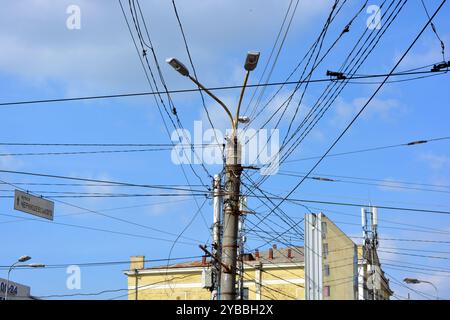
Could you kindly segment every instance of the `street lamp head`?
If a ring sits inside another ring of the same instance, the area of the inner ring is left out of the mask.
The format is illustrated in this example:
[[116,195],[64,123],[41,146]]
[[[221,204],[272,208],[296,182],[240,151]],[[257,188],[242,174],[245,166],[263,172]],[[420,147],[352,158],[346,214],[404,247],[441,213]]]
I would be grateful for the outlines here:
[[18,259],[18,262],[25,262],[31,259],[31,257],[26,255],[22,256]]
[[44,264],[34,263],[32,264],[30,264],[29,267],[36,268],[45,268],[45,265]]
[[258,52],[248,52],[247,55],[244,67],[246,71],[253,71],[256,67],[259,59],[260,53]]
[[413,278],[406,278],[403,280],[405,283],[412,284],[417,284],[421,282],[420,280]]
[[240,116],[238,119],[239,123],[241,123],[246,124],[250,122],[250,118],[247,116]]
[[178,72],[182,75],[185,76],[189,76],[189,71],[186,66],[185,66],[179,61],[175,58],[169,58],[165,61],[170,65]]

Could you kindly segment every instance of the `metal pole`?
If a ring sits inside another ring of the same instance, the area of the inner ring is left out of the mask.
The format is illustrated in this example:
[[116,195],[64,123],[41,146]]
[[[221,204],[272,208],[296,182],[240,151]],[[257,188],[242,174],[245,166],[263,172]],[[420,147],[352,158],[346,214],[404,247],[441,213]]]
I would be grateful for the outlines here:
[[138,300],[138,273],[139,273],[137,268],[136,270],[135,268],[135,300]]
[[247,211],[246,198],[241,196],[240,201],[240,212],[241,214],[239,218],[238,226],[238,230],[239,254],[238,253],[239,261],[239,280],[238,285],[239,291],[239,299],[242,300],[244,299],[244,261],[243,259],[245,251],[244,249],[246,240],[245,233],[245,214],[243,213]]
[[431,282],[430,281],[420,280],[420,282],[430,284],[435,289],[436,293],[436,300],[439,300],[439,295],[437,287]]
[[222,267],[221,277],[220,296],[221,300],[236,300],[236,273],[237,251],[238,223],[240,213],[239,208],[240,182],[240,178],[242,170],[241,161],[241,148],[234,130],[233,135],[227,142],[227,150],[225,170],[226,174],[225,179],[224,214],[222,252],[221,256],[223,264],[228,268]]
[[16,262],[10,266],[8,272],[6,285],[5,294],[5,300],[7,300],[8,292],[9,283],[10,279],[10,274],[12,270],[13,270],[15,266],[18,262]]
[[[213,222],[213,232],[212,239],[213,237],[212,252],[213,256],[220,262],[220,253],[221,249],[220,232],[221,214],[222,204],[221,181],[221,175],[215,175],[213,182],[213,207],[214,211]],[[213,281],[212,300],[218,300],[219,296],[220,286],[220,264],[215,259],[213,274]]]
[[374,249],[373,244],[372,242],[371,253],[371,265],[372,283],[372,300],[376,300],[376,296],[375,281],[375,275],[376,273],[374,261]]
[[[377,208],[375,207],[371,207],[371,227],[372,239],[371,237],[372,253],[371,263],[373,270],[372,282],[373,296],[373,300],[378,300],[378,289],[381,284],[379,282],[379,278],[378,276],[376,277],[380,267],[378,259],[378,255],[376,255],[377,257],[377,261],[375,261],[375,255],[377,251],[378,244],[377,227],[378,215]],[[375,280],[377,280],[377,283],[375,287],[375,284]]]

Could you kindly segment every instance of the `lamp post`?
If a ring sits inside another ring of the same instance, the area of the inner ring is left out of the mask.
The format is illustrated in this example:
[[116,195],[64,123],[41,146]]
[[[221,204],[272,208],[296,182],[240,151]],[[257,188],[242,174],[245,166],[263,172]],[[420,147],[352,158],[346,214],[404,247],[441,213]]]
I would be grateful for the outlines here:
[[408,284],[416,284],[425,283],[430,285],[435,289],[436,295],[436,299],[439,300],[439,296],[437,287],[431,282],[430,281],[422,280],[414,278],[405,278],[403,281]]
[[25,264],[19,265],[19,263],[22,263],[30,260],[31,258],[32,257],[28,256],[24,255],[26,256],[22,256],[15,262],[9,267],[8,272],[6,285],[5,292],[5,300],[7,300],[8,294],[9,285],[10,279],[10,275],[12,270],[18,267],[26,267],[39,268],[43,268],[46,266],[43,264],[34,263],[30,264]]
[[241,161],[241,147],[238,141],[237,134],[238,124],[241,122],[245,123],[249,121],[248,117],[239,117],[240,108],[250,72],[255,69],[259,59],[259,52],[248,52],[244,66],[246,73],[243,86],[242,87],[236,112],[234,117],[228,107],[216,96],[206,88],[196,79],[190,75],[188,69],[180,62],[174,58],[167,59],[166,62],[182,75],[187,77],[216,101],[224,109],[228,116],[232,130],[232,135],[227,141],[226,151],[227,150],[225,169],[224,217],[223,226],[223,237],[221,251],[222,266],[220,284],[220,300],[236,300],[236,275],[238,224],[240,213],[239,207],[240,187],[240,178],[242,170]]

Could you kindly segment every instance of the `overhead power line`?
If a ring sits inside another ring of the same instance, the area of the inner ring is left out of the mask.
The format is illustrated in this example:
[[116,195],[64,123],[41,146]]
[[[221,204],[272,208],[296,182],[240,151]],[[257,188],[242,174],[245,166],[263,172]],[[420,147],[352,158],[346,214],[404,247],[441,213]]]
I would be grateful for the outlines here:
[[[57,197],[47,197],[49,196],[44,197],[40,194],[41,198],[55,201],[56,202],[68,206],[81,210],[95,214],[103,217],[123,223],[143,228],[157,232],[168,234],[176,235],[176,234],[158,229],[148,225],[141,224],[136,222],[113,216],[94,210],[77,205],[57,199],[54,199]],[[27,190],[20,187],[7,182],[1,179],[0,181],[9,185],[24,192],[28,192]],[[85,227],[84,228],[92,229],[93,228]],[[180,237],[178,234],[177,241]],[[53,220],[51,223],[55,223]],[[172,240],[166,240],[170,242]],[[157,240],[162,240],[161,238]],[[206,202],[206,198],[204,202]],[[62,225],[64,224],[59,223]],[[199,210],[200,212],[200,207]]]
[[[172,146],[171,148],[166,148],[144,149],[140,149],[118,150],[106,150],[84,151],[77,151],[55,152],[36,152],[14,153],[0,153],[0,157],[16,156],[49,156],[72,155],[77,155],[100,154],[123,153],[132,153],[153,152],[166,151],[170,151],[174,150]],[[208,147],[215,148],[219,148],[219,145],[211,145]],[[177,145],[177,149],[181,146]]]
[[[172,4],[177,21],[182,35],[185,47],[189,60],[191,66],[194,74],[194,78],[198,79],[196,69],[194,65],[192,56],[189,47],[186,36],[177,8],[175,1],[176,0],[172,0]],[[215,139],[218,144],[219,144],[218,137],[217,137],[215,128],[210,116],[205,100],[204,95],[202,90],[199,91],[201,97],[203,109],[205,111],[208,121],[211,126],[213,130]],[[224,153],[221,149],[222,155],[224,157]],[[199,87],[198,85],[198,89],[202,89]]]
[[[28,182],[9,182],[12,184],[18,185],[49,186],[81,186],[85,187],[93,186],[102,187],[109,186],[124,187],[128,187],[125,185],[119,185],[112,183],[111,184],[105,183],[50,183]],[[191,187],[195,186],[196,187],[203,187],[203,185],[194,185],[172,184],[165,184],[163,185],[155,185],[153,186],[175,187],[187,187],[187,186]],[[5,184],[5,183],[0,182],[0,185]]]
[[[368,29],[365,29],[362,35],[353,49],[348,55],[343,65],[340,70],[342,74],[346,74],[338,82],[330,83],[314,105],[307,113],[302,122],[294,131],[291,135],[288,140],[284,139],[279,154],[295,139],[295,141],[288,147],[288,151],[282,156],[279,162],[280,166],[298,146],[322,117],[339,95],[346,86],[348,82],[346,79],[355,76],[357,71],[367,58],[376,46],[379,41],[396,17],[406,3],[406,1],[397,1],[397,7],[389,14],[388,14],[389,10],[396,1],[391,1],[389,8],[385,10],[382,18],[384,22],[383,27],[379,31],[370,33],[361,47],[351,61],[349,66],[342,70],[350,58],[357,48],[359,43],[364,37]],[[362,54],[362,57],[360,54],[364,47],[374,33],[376,34],[375,38],[371,41]],[[298,135],[301,130],[309,121],[308,127],[304,130],[304,134]],[[258,184],[260,184],[269,177],[267,176],[259,180]],[[353,67],[350,67],[358,56],[360,56]],[[327,98],[335,86],[336,88],[332,94],[327,100]],[[320,109],[320,106],[326,99],[326,103]],[[381,4],[380,9],[385,4],[386,0]],[[389,15],[389,18],[385,19],[385,15]],[[278,112],[283,105],[275,111]],[[401,3],[403,3],[397,11],[397,9]],[[378,39],[373,45],[373,43],[378,37]],[[371,48],[366,54],[366,52],[371,46]],[[397,12],[393,17],[393,15],[396,10]],[[267,124],[268,120],[264,123]]]
[[435,256],[425,255],[416,254],[410,253],[400,252],[396,250],[386,250],[380,249],[377,251],[381,252],[393,254],[397,254],[407,256],[418,257],[430,259],[435,259],[450,260],[450,257]]
[[[202,195],[206,195],[210,193],[210,191],[181,188],[164,187],[159,186],[121,182],[106,180],[91,179],[83,178],[54,175],[18,171],[4,170],[0,170],[0,172],[7,173],[53,178],[75,180],[88,182],[92,182],[114,184],[126,186],[131,186],[147,188],[166,189],[181,191],[186,191],[197,192]],[[255,195],[246,195],[249,197],[277,200],[284,199],[293,202],[317,203],[333,205],[362,207],[369,206],[368,204],[338,202],[314,200],[310,199],[300,199],[277,196],[266,196],[268,195],[259,196]],[[383,206],[375,205],[381,209],[402,211],[421,212],[426,213],[445,214],[450,215],[450,211],[425,209],[419,208],[411,208],[387,206]],[[145,194],[134,194],[137,196],[145,196]],[[275,211],[278,208],[271,208],[271,212]]]
[[[315,178],[315,180],[329,181],[333,183],[334,179],[320,178],[321,177],[343,178],[346,179],[361,180],[379,182],[397,184],[409,185],[418,186],[423,186],[449,189],[450,185],[432,184],[423,183],[407,181],[402,180],[384,179],[379,179],[362,177],[358,177],[342,175],[335,175],[318,173],[318,177],[311,177],[311,179]],[[280,174],[284,173],[293,175],[297,175],[302,177],[306,174],[302,172],[286,171],[282,171]],[[388,186],[391,187],[396,187],[394,186]]]
[[[371,179],[367,179],[356,177],[345,177],[348,179],[357,180],[361,181],[342,180],[342,179],[329,178],[326,176],[333,176],[331,175],[326,175],[324,176],[316,176],[306,177],[307,179],[324,182],[339,183],[343,183],[374,186],[381,187],[389,189],[404,189],[409,190],[430,192],[443,193],[450,193],[450,190],[432,189],[417,187],[418,184],[412,183],[405,183],[405,185],[401,185],[402,183],[398,181],[392,180]],[[279,174],[284,176],[299,177],[303,178],[305,175],[293,172],[279,172]],[[449,188],[449,186],[441,185],[432,185],[432,187],[437,188]],[[363,182],[364,180],[371,181],[377,181],[377,183]],[[412,185],[414,186],[406,186],[406,184]]]
[[12,156],[16,157],[21,156],[45,156],[68,155],[76,155],[99,154],[123,153],[135,153],[150,152],[167,151],[174,150],[171,148],[158,148],[156,149],[142,149],[120,150],[108,150],[86,151],[78,151],[56,152],[37,152],[15,153],[0,153],[0,157],[5,157]]
[[[130,264],[130,260],[114,260],[112,261],[106,261],[84,262],[61,263],[53,264],[46,264],[45,267],[46,269],[65,268],[72,265],[76,265],[82,267],[101,267],[112,266],[117,265]],[[146,259],[142,262],[147,263],[153,263],[160,262],[175,261],[186,260],[199,259],[203,256],[190,256],[186,257],[163,258],[157,259]],[[9,266],[0,266],[0,270],[8,270]],[[19,267],[22,269],[32,269],[32,267]]]
[[[426,243],[445,244],[450,244],[450,241],[442,240],[425,239],[409,238],[387,238],[381,237],[378,239],[388,241],[412,242]],[[363,239],[363,237],[357,236],[348,236],[351,238],[359,239]]]
[[107,180],[95,179],[91,179],[85,178],[64,176],[39,173],[26,172],[22,171],[0,170],[0,172],[14,174],[32,176],[61,179],[79,181],[89,182],[110,184],[117,185],[134,187],[138,187],[154,189],[163,189],[181,191],[198,192],[202,193],[206,190],[197,190],[190,188],[183,188],[163,186],[142,184],[137,184]]
[[[374,206],[380,209],[392,210],[397,211],[402,211],[417,212],[428,213],[441,214],[450,215],[450,211],[437,210],[433,210],[417,208],[396,207],[390,206],[382,206],[374,204],[360,203],[349,203],[339,202],[325,201],[306,199],[297,199],[286,197],[276,196],[278,197],[268,197],[272,199],[279,200],[285,199],[287,201],[294,202],[317,203],[323,204],[343,206],[360,207],[370,207]],[[245,195],[248,197],[256,197],[251,195]]]
[[[86,230],[99,232],[112,234],[131,237],[135,238],[148,239],[154,241],[161,241],[166,242],[173,243],[173,240],[165,238],[162,238],[151,236],[139,234],[112,230],[94,227],[68,223],[64,223],[55,221],[49,221],[41,219],[22,218],[23,221],[31,221],[35,222],[61,226],[74,228]],[[192,245],[197,246],[200,241],[195,242],[190,241],[192,242],[182,241],[177,242],[187,245]],[[10,215],[1,214],[3,216],[7,216],[14,217],[16,216]],[[159,230],[159,232],[168,233],[163,231]],[[156,228],[154,231],[158,231]],[[1,224],[6,223],[5,221]]]
[[[160,281],[152,283],[148,283],[137,287],[138,288],[132,289],[126,288],[112,289],[108,289],[97,292],[87,293],[83,293],[61,294],[56,294],[44,296],[38,296],[36,297],[41,299],[58,298],[71,297],[80,296],[97,296],[109,293],[112,293],[124,291],[128,291],[126,294],[115,297],[111,299],[116,299],[122,297],[127,296],[132,292],[148,286],[150,285],[154,285],[167,282],[167,279],[165,279]],[[190,274],[189,274],[177,277],[173,277],[172,280],[180,280],[185,279],[193,276]]]
[[[162,143],[34,143],[12,142],[0,142],[0,146],[31,146],[36,147],[46,146],[59,147],[173,147],[173,143],[168,144]],[[176,144],[176,146],[189,147],[199,147],[218,146],[212,143],[210,144]],[[224,144],[218,144],[221,146]]]
[[[423,140],[418,140],[392,145],[383,146],[361,149],[355,150],[329,154],[326,156],[327,158],[332,157],[360,153],[383,150],[388,149],[400,147],[404,147],[413,146],[424,144],[431,142],[446,140],[450,140],[450,136],[445,136],[447,137],[442,137]],[[286,163],[297,162],[301,161],[317,159],[322,156],[313,156],[297,159],[283,161]]]
[[[266,216],[270,215],[274,211],[294,193],[306,179],[317,167],[336,145],[352,126],[363,112],[366,108],[372,101],[392,75],[419,39],[429,25],[432,20],[438,13],[442,8],[446,0],[444,0],[436,10],[424,26],[419,32],[405,51],[397,61],[389,73],[385,77],[383,81],[377,88],[358,112],[334,141],[328,148],[324,154],[320,158],[312,167],[308,172],[305,177],[302,178],[299,183],[295,185],[289,193],[283,198],[281,200],[274,209],[273,208]],[[450,215],[450,212],[445,213]]]
[[[0,103],[0,106],[29,105],[27,104],[55,103],[59,102],[82,101],[104,99],[120,98],[158,95],[165,94],[167,91],[148,91],[146,92],[125,93],[119,94],[97,95],[66,98],[41,99],[4,102]],[[311,83],[332,82],[341,81],[328,78],[323,78],[319,79],[315,79],[283,82],[276,82],[260,84],[247,84],[247,88],[268,86],[295,85],[303,83]],[[207,90],[211,91],[241,89],[243,85],[233,85],[229,86],[212,87],[204,89],[188,89],[168,90],[167,93],[172,94],[197,92]],[[449,72],[445,70],[435,72],[429,71],[405,72],[395,73],[390,76],[404,76],[426,74],[445,74]],[[381,78],[387,76],[387,74],[375,74],[371,75],[348,77],[347,80],[353,80],[375,78]]]
[[[69,147],[67,146],[76,147],[130,147],[134,146],[151,147],[156,147],[151,149],[138,149],[116,150],[75,151],[55,152],[33,152],[11,153],[0,153],[0,157],[5,156],[41,156],[64,155],[106,154],[113,153],[135,153],[146,152],[169,151],[173,150],[173,144],[127,144],[113,143],[107,144],[97,143],[31,143],[9,142],[0,142],[0,146],[36,146]],[[431,142],[446,140],[450,140],[450,137],[443,137],[424,140],[417,140],[406,143],[362,149],[326,155],[327,157],[340,156],[351,154],[382,150],[399,147],[412,146],[424,144]],[[216,148],[223,147],[223,144],[177,144],[176,147],[197,148]],[[320,156],[313,156],[304,158],[285,161],[287,163],[309,160],[320,158]]]
[[[138,3],[138,8],[140,13],[140,17],[143,22],[149,45],[148,45],[143,36],[135,4],[134,2],[128,1],[132,21],[136,30],[138,39],[141,46],[141,52],[139,49],[136,42],[123,6],[121,0],[118,0],[122,13],[135,48],[150,88],[162,121],[166,132],[170,140],[171,138],[171,134],[164,116],[163,110],[176,132],[178,132],[177,129],[181,129],[183,128],[175,106],[168,91],[168,89],[161,71],[158,61],[143,14]],[[159,78],[165,90],[166,91],[160,91],[152,68],[149,62],[146,48],[150,49],[158,72]],[[204,186],[205,184],[202,179],[190,163],[189,162],[189,167],[193,173],[199,180]],[[189,182],[186,172],[183,166],[180,166],[181,170],[187,182]],[[166,106],[163,99],[164,93],[166,93],[170,109]],[[208,176],[211,176],[203,164],[202,167],[204,169]],[[182,141],[181,136],[177,133],[180,142]],[[152,76],[150,81],[149,73]],[[172,119],[172,115],[176,120]],[[186,136],[185,139],[189,141]],[[195,155],[197,155],[193,149]],[[196,203],[198,207],[197,200]]]
[[[444,62],[446,60],[445,53],[445,44],[444,42],[439,35],[439,34],[435,25],[432,21],[430,24],[430,25],[439,42],[440,42],[441,47],[441,51],[443,60]],[[427,8],[424,2],[424,0],[421,0],[422,5],[425,11],[426,15],[429,19],[431,19]]]

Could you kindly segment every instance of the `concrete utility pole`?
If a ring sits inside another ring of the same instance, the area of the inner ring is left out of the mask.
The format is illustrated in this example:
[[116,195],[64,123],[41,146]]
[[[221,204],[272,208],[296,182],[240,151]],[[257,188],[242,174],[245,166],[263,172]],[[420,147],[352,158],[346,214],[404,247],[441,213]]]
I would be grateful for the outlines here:
[[240,195],[240,179],[242,168],[240,161],[241,149],[237,137],[232,137],[227,142],[227,151],[225,171],[226,175],[224,205],[224,212],[222,254],[222,262],[228,266],[228,270],[224,269],[221,274],[221,300],[232,300],[236,299],[236,278],[238,225],[240,212],[240,205],[239,201]]
[[214,267],[212,277],[213,277],[212,300],[219,300],[219,295],[220,273],[221,267],[219,261],[220,261],[221,243],[221,221],[222,203],[221,176],[215,174],[213,182],[213,206],[214,212],[213,221],[212,236],[213,240],[212,247],[212,254],[218,260],[214,260]]
[[225,176],[224,212],[223,227],[223,237],[221,249],[221,266],[222,264],[220,287],[220,300],[234,300],[237,298],[236,291],[236,272],[237,250],[238,224],[240,212],[239,208],[240,186],[240,178],[242,170],[241,161],[241,146],[239,145],[237,128],[239,123],[244,123],[249,121],[248,117],[239,117],[240,108],[250,72],[255,69],[259,59],[259,52],[249,52],[246,58],[245,67],[246,73],[239,100],[235,116],[234,117],[227,106],[217,97],[205,87],[196,79],[189,74],[189,70],[180,62],[174,58],[167,59],[166,62],[182,75],[187,77],[217,102],[226,112],[230,120],[232,131],[231,137],[227,139],[226,151]]

